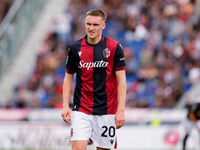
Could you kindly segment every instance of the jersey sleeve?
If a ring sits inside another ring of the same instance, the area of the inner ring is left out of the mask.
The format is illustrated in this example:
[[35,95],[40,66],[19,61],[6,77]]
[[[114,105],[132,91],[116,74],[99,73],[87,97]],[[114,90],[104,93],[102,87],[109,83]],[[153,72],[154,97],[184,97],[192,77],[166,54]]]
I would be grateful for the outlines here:
[[125,59],[123,49],[121,45],[121,44],[118,43],[115,51],[114,62],[114,69],[115,71],[124,70],[126,69]]
[[74,74],[76,70],[74,69],[76,68],[75,65],[74,61],[75,63],[74,58],[75,57],[71,46],[70,47],[68,50],[68,54],[66,62],[66,72],[70,74]]

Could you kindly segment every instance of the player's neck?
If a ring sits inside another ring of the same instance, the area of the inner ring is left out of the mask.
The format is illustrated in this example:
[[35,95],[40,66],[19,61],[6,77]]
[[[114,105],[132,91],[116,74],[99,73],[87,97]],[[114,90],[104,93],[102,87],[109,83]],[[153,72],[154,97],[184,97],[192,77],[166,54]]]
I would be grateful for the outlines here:
[[95,38],[91,38],[87,37],[87,42],[90,44],[96,44],[100,42],[102,37],[102,35],[99,36]]

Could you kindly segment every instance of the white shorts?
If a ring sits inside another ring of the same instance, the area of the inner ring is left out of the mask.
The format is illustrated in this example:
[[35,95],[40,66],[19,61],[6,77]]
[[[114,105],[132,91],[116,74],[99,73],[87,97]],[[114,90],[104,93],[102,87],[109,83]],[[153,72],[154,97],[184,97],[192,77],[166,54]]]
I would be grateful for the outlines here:
[[90,115],[80,112],[76,111],[72,111],[71,116],[71,136],[70,134],[71,141],[82,140],[89,141],[87,140],[91,139],[94,145],[98,147],[103,148],[111,149],[116,148],[116,141],[117,143],[116,136],[116,128],[115,121],[114,119],[115,115]]

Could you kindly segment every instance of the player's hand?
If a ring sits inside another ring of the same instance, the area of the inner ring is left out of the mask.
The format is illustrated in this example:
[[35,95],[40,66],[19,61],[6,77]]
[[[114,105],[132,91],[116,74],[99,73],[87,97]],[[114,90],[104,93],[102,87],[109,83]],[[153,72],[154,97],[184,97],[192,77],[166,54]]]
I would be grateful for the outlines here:
[[125,115],[123,110],[119,110],[116,112],[115,119],[116,129],[118,129],[122,127],[125,123]]
[[65,122],[70,123],[71,119],[71,111],[69,107],[68,106],[64,106],[66,107],[63,107],[62,114],[61,115],[62,117]]

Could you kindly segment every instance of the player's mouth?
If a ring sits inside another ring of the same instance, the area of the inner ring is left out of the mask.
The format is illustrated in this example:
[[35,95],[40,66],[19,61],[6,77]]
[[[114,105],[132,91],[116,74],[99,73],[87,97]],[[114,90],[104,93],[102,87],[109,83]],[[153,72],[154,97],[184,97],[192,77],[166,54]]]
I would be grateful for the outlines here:
[[90,31],[89,32],[90,35],[94,35],[94,32]]

